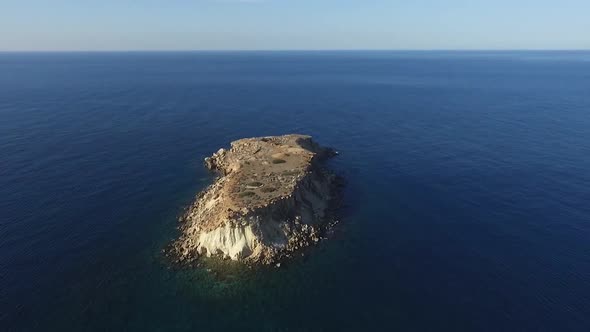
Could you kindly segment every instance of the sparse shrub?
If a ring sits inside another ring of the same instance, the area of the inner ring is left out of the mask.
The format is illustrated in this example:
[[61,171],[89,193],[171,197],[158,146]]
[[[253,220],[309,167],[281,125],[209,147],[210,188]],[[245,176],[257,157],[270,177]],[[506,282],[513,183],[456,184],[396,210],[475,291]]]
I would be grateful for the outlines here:
[[273,159],[272,162],[274,164],[279,164],[286,163],[286,161],[282,159]]

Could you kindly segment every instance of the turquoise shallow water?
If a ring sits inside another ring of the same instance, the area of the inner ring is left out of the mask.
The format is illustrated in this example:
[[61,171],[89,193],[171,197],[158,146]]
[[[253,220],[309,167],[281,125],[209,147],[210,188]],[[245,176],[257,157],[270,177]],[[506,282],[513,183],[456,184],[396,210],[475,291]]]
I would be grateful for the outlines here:
[[[475,330],[586,331],[590,326],[590,209],[587,203],[590,198],[590,52],[302,52],[186,53],[0,53],[0,326],[6,331],[53,330],[144,330],[212,331],[241,329],[277,331],[364,330]],[[279,269],[228,268],[224,273],[174,269],[161,258],[161,250],[176,234],[176,217],[198,192],[212,180],[201,165],[202,159],[236,138],[294,132],[312,134],[318,142],[337,148],[341,154],[330,165],[348,180],[341,220],[330,240]]]

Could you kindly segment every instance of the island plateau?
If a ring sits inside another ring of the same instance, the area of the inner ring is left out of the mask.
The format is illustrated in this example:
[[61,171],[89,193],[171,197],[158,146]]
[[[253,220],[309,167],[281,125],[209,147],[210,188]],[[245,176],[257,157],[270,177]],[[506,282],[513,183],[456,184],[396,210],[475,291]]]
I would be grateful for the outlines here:
[[291,256],[293,252],[320,241],[327,229],[335,223],[334,210],[338,203],[341,179],[323,166],[325,160],[337,154],[333,149],[321,147],[309,136],[292,134],[288,135],[240,139],[231,143],[231,149],[221,149],[205,160],[206,167],[218,174],[215,182],[199,194],[180,219],[181,236],[172,244],[172,251],[178,262],[191,262],[202,256],[212,256],[251,263],[270,264]]

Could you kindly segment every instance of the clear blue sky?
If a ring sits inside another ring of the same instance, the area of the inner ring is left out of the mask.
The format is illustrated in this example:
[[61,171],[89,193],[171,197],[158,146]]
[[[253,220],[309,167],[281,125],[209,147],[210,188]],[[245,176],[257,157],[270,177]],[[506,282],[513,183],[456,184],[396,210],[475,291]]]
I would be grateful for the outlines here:
[[174,50],[313,49],[590,49],[590,0],[152,0],[0,0],[0,50]]

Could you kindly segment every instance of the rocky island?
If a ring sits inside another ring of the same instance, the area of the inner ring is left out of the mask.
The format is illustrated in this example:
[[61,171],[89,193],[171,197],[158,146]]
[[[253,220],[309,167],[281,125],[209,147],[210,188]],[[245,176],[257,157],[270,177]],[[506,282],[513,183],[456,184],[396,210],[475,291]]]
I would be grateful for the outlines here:
[[318,242],[324,233],[335,221],[333,211],[338,202],[340,178],[322,167],[323,161],[337,154],[333,149],[321,147],[308,135],[289,135],[241,139],[233,142],[229,150],[221,149],[210,157],[204,159],[206,167],[218,173],[216,181],[197,196],[181,218],[181,237],[172,244],[172,250],[179,262],[190,262],[201,256],[214,256],[251,263],[269,264],[290,256],[292,252]]

